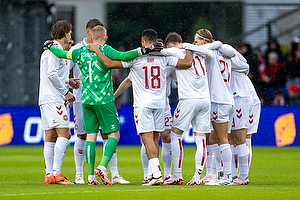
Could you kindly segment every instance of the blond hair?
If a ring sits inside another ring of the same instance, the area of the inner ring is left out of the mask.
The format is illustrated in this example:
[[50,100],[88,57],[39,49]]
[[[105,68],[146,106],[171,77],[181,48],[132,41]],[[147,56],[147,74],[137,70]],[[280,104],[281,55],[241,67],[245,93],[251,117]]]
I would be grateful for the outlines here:
[[196,32],[196,36],[200,38],[205,40],[210,43],[214,41],[213,37],[210,31],[206,29],[200,29]]
[[93,40],[98,40],[100,38],[104,39],[107,33],[106,29],[102,26],[100,25],[98,25],[94,27],[91,32]]

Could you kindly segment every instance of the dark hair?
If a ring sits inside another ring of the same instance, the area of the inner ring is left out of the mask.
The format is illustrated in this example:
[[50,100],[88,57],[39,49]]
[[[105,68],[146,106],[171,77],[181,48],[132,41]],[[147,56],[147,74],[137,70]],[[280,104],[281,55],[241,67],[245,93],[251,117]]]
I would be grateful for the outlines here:
[[145,41],[151,42],[151,43],[156,41],[157,39],[157,32],[153,29],[145,29],[142,33],[142,39],[143,37]]
[[178,33],[174,32],[170,32],[167,36],[165,40],[165,45],[168,45],[170,43],[181,43],[183,42],[182,38]]
[[88,21],[86,25],[86,29],[90,29],[91,30],[98,25],[105,27],[104,26],[104,25],[100,20],[96,19],[92,19]]
[[56,22],[53,27],[52,36],[53,39],[61,39],[66,36],[65,35],[65,34],[70,32],[72,29],[72,24],[69,22],[65,20],[60,20]]
[[73,33],[72,31],[71,36],[71,40],[75,41],[74,31]]

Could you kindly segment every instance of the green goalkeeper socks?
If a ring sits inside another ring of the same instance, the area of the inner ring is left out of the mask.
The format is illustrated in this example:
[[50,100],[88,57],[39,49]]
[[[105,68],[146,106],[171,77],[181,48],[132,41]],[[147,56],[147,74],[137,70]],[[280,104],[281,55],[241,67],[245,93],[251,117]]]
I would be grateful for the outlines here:
[[109,139],[108,137],[107,143],[105,145],[104,154],[101,160],[100,166],[102,166],[106,168],[107,168],[107,166],[116,149],[118,142],[115,138],[110,137]]
[[87,163],[88,175],[94,175],[94,168],[96,152],[95,151],[96,143],[91,141],[86,141],[85,151],[86,163]]

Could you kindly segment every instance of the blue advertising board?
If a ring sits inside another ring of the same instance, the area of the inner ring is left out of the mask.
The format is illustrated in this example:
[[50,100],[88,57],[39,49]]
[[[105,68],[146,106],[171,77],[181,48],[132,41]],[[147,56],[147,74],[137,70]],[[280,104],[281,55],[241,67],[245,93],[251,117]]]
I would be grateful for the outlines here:
[[[261,116],[258,131],[258,133],[254,134],[252,138],[252,142],[253,146],[271,146],[275,147],[290,146],[300,146],[300,107],[296,106],[284,106],[280,107],[270,106],[262,106]],[[39,107],[35,106],[29,107],[22,107],[4,106],[0,108],[0,145],[43,145],[44,141],[44,132],[42,129],[42,124]],[[140,137],[137,135],[133,115],[133,107],[130,105],[123,105],[119,111],[120,125],[120,133],[121,137],[119,145],[140,145]],[[192,129],[184,133],[182,139],[184,145],[194,145],[194,139]],[[70,128],[72,136],[70,140],[71,145],[75,141],[73,115],[71,108],[70,115]],[[103,141],[99,136],[97,142],[101,143]],[[173,112],[176,106],[172,106],[172,110]]]

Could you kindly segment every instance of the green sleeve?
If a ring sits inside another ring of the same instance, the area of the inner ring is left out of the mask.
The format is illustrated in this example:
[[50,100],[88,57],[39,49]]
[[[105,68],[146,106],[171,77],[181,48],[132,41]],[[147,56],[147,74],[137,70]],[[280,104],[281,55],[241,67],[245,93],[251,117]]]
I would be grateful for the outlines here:
[[66,51],[54,46],[53,44],[50,48],[50,50],[53,54],[59,58],[63,58],[65,59],[72,60],[72,51]]
[[139,57],[139,54],[137,49],[135,50],[133,50],[125,52],[121,52],[116,50],[110,46],[108,45],[106,45],[108,49],[107,50],[107,54],[109,55],[105,55],[108,57],[113,60],[117,60],[126,61],[133,60],[135,58]]

